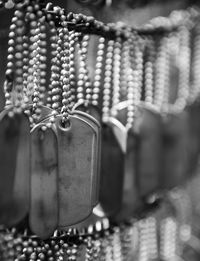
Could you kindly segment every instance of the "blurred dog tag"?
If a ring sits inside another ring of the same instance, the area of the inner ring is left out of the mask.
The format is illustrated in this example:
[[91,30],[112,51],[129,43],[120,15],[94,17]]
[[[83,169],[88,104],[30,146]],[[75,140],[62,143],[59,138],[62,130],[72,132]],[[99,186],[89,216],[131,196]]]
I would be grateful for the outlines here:
[[30,159],[30,131],[29,122],[25,114],[16,114],[11,118],[8,116],[9,110],[8,110],[1,113],[0,118],[0,171],[1,175],[0,190],[0,223],[6,224],[7,226],[11,226],[16,224],[19,222],[27,215],[29,206],[29,183],[30,167],[29,163]]
[[15,225],[23,219],[28,213],[30,200],[29,201],[30,183],[30,124],[28,118],[25,114],[21,114],[13,116],[18,118],[18,123],[20,128],[19,137],[17,156],[15,176],[14,182],[13,193],[13,200],[12,205],[9,210],[9,217],[6,222],[6,225],[11,226]]
[[164,119],[163,124],[163,141],[164,151],[163,158],[164,156],[163,169],[163,189],[171,189],[176,186],[180,185],[186,180],[186,176],[188,168],[188,141],[189,143],[188,136],[189,129],[188,122],[188,114],[185,112],[178,114],[168,114],[166,119]]
[[18,120],[19,114],[14,117],[10,118],[8,115],[8,111],[3,111],[0,115],[0,180],[0,224],[5,224],[7,219],[9,210],[12,205],[14,186],[15,175],[17,162],[17,157],[19,140],[20,132],[20,126]]
[[80,117],[84,120],[88,122],[88,123],[95,132],[95,137],[96,137],[94,145],[94,148],[96,155],[94,158],[95,162],[94,161],[93,180],[93,190],[94,188],[93,196],[94,202],[93,206],[95,206],[98,204],[99,200],[100,173],[101,154],[101,126],[99,122],[93,117],[89,115],[89,114],[82,111],[76,110],[72,112],[74,113],[72,114],[77,115]]
[[51,236],[58,225],[58,161],[57,142],[57,138],[55,132],[52,128],[47,128],[44,132],[41,128],[46,124],[42,123],[37,125],[32,129],[31,136],[31,200],[31,205],[29,218],[30,220],[30,226],[32,230],[35,234],[43,239],[47,239]]
[[136,169],[136,184],[138,191],[139,195],[143,198],[147,197],[158,191],[160,183],[160,179],[162,172],[161,168],[162,166],[162,133],[162,120],[160,114],[156,112],[153,108],[149,108],[145,105],[141,104],[138,108],[134,123],[134,131],[137,136],[136,141],[137,153],[136,151],[137,158],[135,167]]
[[188,177],[189,178],[196,173],[197,169],[199,156],[200,150],[200,105],[200,101],[196,101],[192,104],[191,104],[188,106],[186,111],[187,111],[189,115],[188,117],[189,135],[189,140],[190,142],[188,144],[189,153],[188,154],[189,158],[189,162]]
[[[124,164],[125,156],[120,145],[118,138],[120,138],[120,134],[117,138],[115,135],[116,131],[119,135],[121,130],[121,137],[124,133],[124,126],[117,120],[111,120],[103,124],[102,131],[102,157],[101,155],[102,161],[101,167],[100,186],[100,204],[102,205],[103,209],[108,216],[113,216],[120,210],[122,201],[123,182],[123,178]],[[122,125],[122,131],[120,128]]]
[[[136,185],[136,180],[135,182],[136,176],[135,170],[136,158],[136,140],[137,138],[135,134],[133,129],[131,127],[131,129],[127,131],[126,140],[126,146],[125,161],[123,173],[124,177],[123,193],[122,206],[117,216],[116,215],[116,220],[119,222],[126,220],[130,220],[133,216],[139,207],[141,203],[139,199],[139,197]],[[119,103],[116,107],[117,111],[117,119],[125,126],[127,122],[128,104],[127,100]]]
[[95,132],[87,122],[80,117],[73,115],[69,115],[69,126],[62,126],[62,115],[56,117],[56,124],[58,139],[59,186],[59,226],[62,227],[75,224],[87,218],[92,212],[94,202],[92,198],[93,186],[93,175],[95,151]]

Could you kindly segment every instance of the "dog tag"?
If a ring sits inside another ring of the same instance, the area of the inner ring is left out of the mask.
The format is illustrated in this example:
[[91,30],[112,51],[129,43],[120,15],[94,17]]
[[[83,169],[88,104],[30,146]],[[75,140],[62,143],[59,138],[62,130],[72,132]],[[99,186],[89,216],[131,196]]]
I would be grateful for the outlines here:
[[31,132],[31,199],[31,203],[29,219],[30,219],[30,226],[32,230],[35,234],[43,239],[47,239],[51,236],[58,225],[58,161],[57,142],[57,138],[55,132],[52,128],[47,128],[44,132],[41,128],[46,125],[44,123],[40,123],[33,128]]
[[87,122],[78,116],[73,115],[69,115],[69,126],[62,126],[62,115],[56,117],[56,123],[58,139],[58,152],[59,174],[59,226],[63,227],[75,224],[87,218],[91,214],[93,206],[92,192],[93,192],[93,175],[95,151],[94,142],[95,144],[95,132]]
[[136,141],[137,152],[136,153],[137,158],[135,162],[136,184],[138,192],[141,198],[145,199],[149,196],[158,191],[160,183],[160,179],[162,172],[161,168],[162,166],[162,157],[163,153],[162,148],[162,120],[160,114],[158,113],[152,108],[147,107],[147,105],[141,104],[138,108],[135,119],[134,124],[134,131],[137,136]]
[[95,155],[96,155],[94,158],[95,162],[94,162],[93,179],[93,186],[94,190],[93,195],[94,202],[93,206],[95,206],[98,204],[99,200],[100,173],[101,153],[101,126],[99,122],[93,117],[87,113],[78,110],[74,110],[72,113],[80,117],[84,120],[88,122],[88,123],[93,129],[95,133],[95,140],[94,147]]
[[[123,178],[124,164],[125,156],[119,142],[120,136],[124,135],[124,126],[117,120],[108,119],[108,122],[104,123],[102,129],[102,153],[101,160],[102,158],[100,181],[100,203],[103,209],[108,216],[113,216],[120,210],[122,201],[123,182]],[[118,132],[118,136],[114,135]],[[123,127],[122,130],[119,128]]]
[[115,220],[118,222],[128,221],[129,220],[135,216],[138,210],[141,206],[141,200],[139,196],[139,194],[137,190],[135,178],[136,178],[135,168],[136,154],[136,138],[134,132],[130,129],[127,134],[127,149],[125,157],[125,162],[123,171],[124,179],[123,189],[122,206],[117,216],[116,214]]
[[[135,214],[140,205],[141,205],[136,185],[136,180],[135,182],[136,175],[135,171],[136,157],[136,138],[137,138],[133,130],[134,129],[131,129],[127,131],[126,140],[126,146],[125,161],[123,173],[124,177],[123,193],[122,204],[121,208],[117,216],[116,217],[116,221],[119,222],[126,220],[130,220]],[[127,122],[127,114],[128,102],[124,101],[119,103],[116,107],[117,111],[117,119],[125,126]]]
[[0,190],[0,223],[6,224],[8,226],[14,225],[21,221],[25,217],[28,212],[29,204],[29,181],[30,167],[29,163],[30,157],[30,130],[28,118],[23,114],[16,114],[12,117],[8,117],[9,110],[1,112],[0,119],[0,171],[1,175]]
[[18,119],[18,123],[20,127],[18,147],[17,156],[15,176],[14,182],[13,195],[13,201],[12,205],[9,210],[9,217],[6,222],[6,225],[11,226],[15,225],[21,221],[28,214],[29,208],[30,199],[29,195],[30,187],[30,149],[31,151],[30,144],[30,125],[28,117],[24,114],[20,114]]
[[[101,155],[101,126],[100,124],[101,120],[101,116],[98,107],[86,102],[81,102],[83,103],[77,103],[74,108],[77,113],[81,112],[85,112],[86,114],[87,115],[86,120],[90,120],[91,123],[96,132],[97,138],[97,149],[94,150],[97,151],[97,152],[95,164],[94,186],[94,206],[96,206],[98,204],[99,200],[99,195],[100,179],[100,175]],[[82,116],[86,115],[85,114],[83,115],[82,113]]]
[[188,141],[189,143],[188,136],[189,131],[188,120],[188,115],[185,111],[179,114],[168,114],[166,119],[164,119],[163,124],[163,143],[164,151],[163,158],[164,156],[163,169],[163,189],[171,189],[176,186],[181,185],[186,179],[188,167]]
[[188,117],[189,135],[189,140],[188,147],[189,153],[188,151],[189,161],[188,178],[189,178],[196,173],[197,169],[198,162],[200,150],[200,119],[199,121],[200,113],[200,103],[199,101],[195,101],[194,103],[188,106],[186,111],[187,111],[189,115]]

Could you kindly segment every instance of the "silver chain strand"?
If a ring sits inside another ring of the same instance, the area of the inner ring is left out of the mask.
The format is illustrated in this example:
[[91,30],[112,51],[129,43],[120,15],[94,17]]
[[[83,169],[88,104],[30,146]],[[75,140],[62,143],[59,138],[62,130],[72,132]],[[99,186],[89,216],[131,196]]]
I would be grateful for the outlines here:
[[121,38],[117,38],[115,41],[114,46],[113,55],[113,59],[112,78],[112,99],[111,114],[114,118],[117,114],[116,105],[119,103],[120,99],[120,71],[121,59],[122,43]]
[[128,87],[127,92],[128,107],[127,118],[127,129],[131,128],[133,126],[135,115],[137,105],[140,103],[141,97],[141,93],[143,74],[143,56],[140,44],[140,40],[138,36],[137,35],[130,38],[130,46],[131,44],[130,53],[130,61],[129,70],[127,70]]
[[196,25],[194,39],[193,48],[194,48],[193,52],[192,61],[192,83],[190,95],[190,102],[192,102],[199,96],[200,92],[200,76],[199,72],[200,64],[200,24]]
[[35,40],[35,43],[33,43],[34,48],[33,52],[34,70],[33,76],[34,74],[34,84],[33,103],[33,117],[34,121],[38,121],[41,115],[41,107],[44,103],[45,94],[46,88],[46,59],[47,61],[46,52],[46,33],[45,18],[43,15],[42,11],[38,10],[37,13],[38,20],[38,24],[36,29],[35,32],[36,34],[33,40]]
[[118,261],[122,261],[122,249],[120,235],[120,228],[118,227],[114,227],[113,230],[114,230],[113,237],[113,243],[112,241],[113,247],[113,260]]
[[190,34],[189,30],[185,27],[180,28],[180,37],[179,35],[180,43],[180,51],[178,59],[179,76],[178,83],[178,89],[177,98],[174,104],[172,109],[174,112],[181,111],[184,109],[188,101],[190,84],[190,55],[191,57],[190,48]]
[[120,76],[120,101],[125,101],[127,98],[127,87],[128,89],[127,83],[128,85],[127,76],[127,70],[129,67],[129,52],[130,47],[129,42],[128,40],[124,40],[122,43],[121,59]]
[[105,65],[105,72],[103,88],[103,96],[102,113],[102,117],[103,121],[108,121],[106,120],[110,117],[109,116],[111,105],[112,86],[112,67],[113,63],[114,47],[114,42],[113,40],[109,40],[107,44],[106,56]]
[[61,111],[63,118],[62,120],[65,124],[68,119],[68,115],[71,102],[70,97],[71,99],[70,80],[69,78],[70,74],[70,53],[69,36],[69,32],[67,26],[66,17],[63,10],[60,10],[62,22],[62,33],[60,30],[60,38],[62,39],[63,51],[61,59],[62,62],[61,67],[62,67],[61,72],[62,92],[62,106]]
[[144,100],[146,104],[150,104],[151,105],[153,104],[154,88],[154,76],[155,52],[155,43],[153,38],[152,37],[148,37],[146,45],[147,51],[144,68],[144,75],[145,95]]
[[93,87],[92,98],[92,104],[96,106],[100,105],[99,104],[99,96],[101,88],[102,77],[103,61],[105,49],[105,38],[101,37],[100,36],[98,43],[97,55],[96,59],[96,63],[95,67]]
[[160,41],[157,52],[157,56],[155,66],[155,83],[154,100],[154,104],[159,111],[161,111],[165,97],[168,96],[165,92],[168,79],[166,72],[167,64],[167,49],[168,39],[167,37],[163,37]]

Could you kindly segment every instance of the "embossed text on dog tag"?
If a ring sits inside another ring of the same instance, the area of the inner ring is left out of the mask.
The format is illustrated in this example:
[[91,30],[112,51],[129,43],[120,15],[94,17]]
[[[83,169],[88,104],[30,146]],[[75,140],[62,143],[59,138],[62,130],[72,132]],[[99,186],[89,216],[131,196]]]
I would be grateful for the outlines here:
[[31,134],[31,201],[31,205],[29,218],[30,220],[30,226],[33,232],[38,236],[44,239],[49,238],[57,227],[58,225],[58,157],[57,138],[55,132],[52,128],[47,128],[44,132],[41,128],[46,125],[44,123],[40,123],[33,128]]
[[59,226],[62,227],[78,223],[86,218],[91,214],[93,207],[92,193],[93,189],[92,187],[93,183],[93,165],[95,154],[94,141],[95,143],[95,132],[87,122],[80,117],[73,115],[69,115],[69,125],[63,126],[62,122],[62,115],[56,117],[56,124],[58,139],[58,155],[59,177]]

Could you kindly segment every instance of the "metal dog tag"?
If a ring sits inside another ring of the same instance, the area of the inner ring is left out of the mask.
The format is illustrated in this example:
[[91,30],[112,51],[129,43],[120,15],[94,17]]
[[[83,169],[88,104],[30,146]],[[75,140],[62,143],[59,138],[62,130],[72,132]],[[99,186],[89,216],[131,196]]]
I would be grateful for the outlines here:
[[[101,155],[102,161],[101,167],[100,186],[100,203],[103,209],[108,216],[113,216],[120,210],[122,201],[123,183],[123,177],[125,156],[119,142],[120,136],[124,139],[122,136],[124,135],[124,127],[118,120],[110,118],[108,122],[104,123],[102,127],[102,157]],[[117,132],[118,136],[115,135]]]
[[127,221],[131,219],[136,214],[138,209],[141,205],[141,200],[140,200],[136,185],[136,180],[135,182],[136,176],[135,170],[136,152],[136,137],[132,129],[130,129],[127,134],[127,151],[126,151],[124,167],[123,172],[124,179],[123,190],[122,205],[120,210],[118,214],[116,215],[115,220],[118,222]]
[[84,120],[88,122],[88,123],[93,129],[95,133],[95,138],[94,148],[95,154],[94,161],[93,180],[93,197],[94,202],[93,206],[95,206],[98,204],[99,200],[99,196],[100,178],[100,173],[101,155],[101,126],[99,122],[93,117],[87,113],[77,110],[75,110],[71,113],[80,117]]
[[80,117],[73,115],[69,115],[69,126],[62,126],[62,115],[56,117],[56,126],[58,138],[58,149],[59,183],[59,226],[63,227],[75,224],[87,218],[92,212],[94,202],[92,198],[93,186],[93,175],[95,151],[95,132],[88,123]]
[[[123,173],[124,177],[123,194],[122,205],[120,210],[117,216],[116,217],[116,221],[121,222],[119,221],[130,220],[131,217],[132,218],[135,213],[140,205],[140,201],[136,185],[136,180],[135,182],[136,176],[135,170],[136,160],[136,140],[137,138],[134,132],[133,128],[132,128],[127,131],[126,140],[126,146],[125,161]],[[127,100],[119,103],[116,107],[117,111],[117,119],[125,126],[127,122],[128,104]]]
[[25,114],[16,114],[12,117],[8,117],[9,110],[3,111],[0,116],[0,171],[1,175],[0,190],[0,223],[9,226],[15,225],[19,222],[28,214],[29,204],[29,197],[30,157],[30,130],[29,123],[28,119]]
[[154,193],[158,191],[160,183],[160,179],[162,172],[162,157],[163,153],[162,134],[162,120],[160,114],[152,108],[148,107],[144,104],[141,104],[138,108],[134,124],[134,131],[137,136],[136,141],[137,153],[136,151],[137,158],[135,167],[136,169],[136,184],[138,192],[141,198],[146,198]]
[[188,145],[189,139],[188,141],[189,134],[188,136],[189,131],[188,120],[188,115],[185,111],[178,114],[168,114],[167,117],[163,123],[163,143],[164,151],[163,158],[164,156],[163,169],[163,189],[171,189],[177,186],[186,181],[188,166]]
[[31,203],[29,219],[30,221],[30,226],[33,232],[38,236],[43,239],[47,239],[51,236],[58,225],[58,154],[57,139],[56,134],[53,128],[47,128],[44,132],[41,128],[46,125],[44,123],[40,123],[33,128],[31,132],[31,199]]
[[93,185],[94,191],[94,197],[93,195],[94,201],[94,206],[96,206],[99,202],[99,197],[100,177],[101,157],[101,126],[100,124],[101,120],[101,116],[99,111],[97,107],[91,104],[82,103],[78,103],[74,108],[73,113],[75,113],[90,123],[95,131],[97,139],[95,143],[95,148],[96,154],[94,168],[94,187]]
[[189,152],[188,153],[189,159],[188,178],[189,178],[197,172],[197,168],[200,150],[200,119],[199,121],[200,113],[200,101],[196,101],[192,104],[188,105],[187,109],[185,110],[187,111],[189,115],[188,117],[189,135],[189,139],[188,148]]

